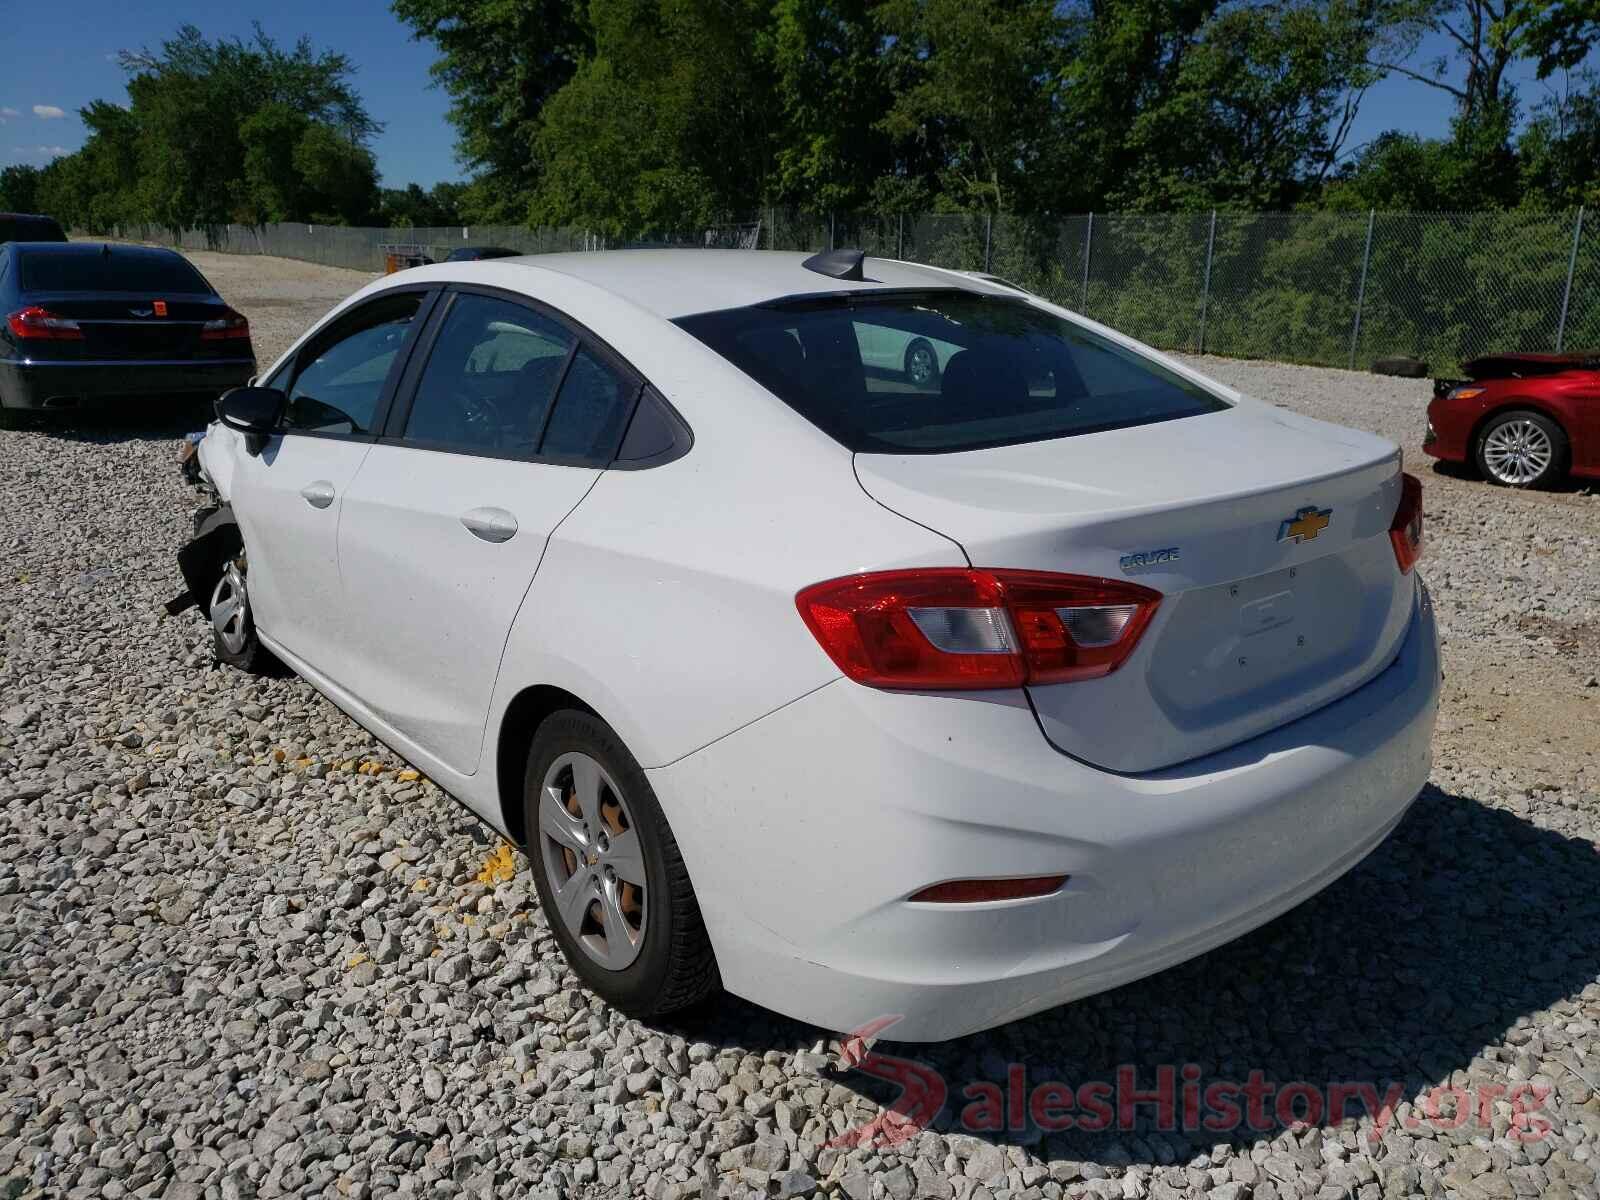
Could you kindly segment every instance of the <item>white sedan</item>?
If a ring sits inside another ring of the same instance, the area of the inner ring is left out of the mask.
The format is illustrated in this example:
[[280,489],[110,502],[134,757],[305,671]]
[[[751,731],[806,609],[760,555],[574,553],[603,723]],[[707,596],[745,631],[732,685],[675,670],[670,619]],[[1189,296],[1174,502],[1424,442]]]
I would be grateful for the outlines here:
[[[223,659],[247,669],[274,655],[527,852],[542,907],[570,964],[595,993],[641,1019],[689,1006],[721,988],[834,1031],[881,1025],[896,1040],[949,1039],[1149,975],[1267,922],[1340,877],[1392,831],[1427,778],[1441,675],[1432,605],[1414,568],[1423,539],[1420,490],[1391,442],[1258,403],[1114,332],[994,280],[853,254],[675,250],[566,254],[425,266],[386,277],[349,297],[248,388],[226,395],[198,456],[219,503],[179,558]],[[923,387],[872,365],[862,345],[910,346],[950,347]]]

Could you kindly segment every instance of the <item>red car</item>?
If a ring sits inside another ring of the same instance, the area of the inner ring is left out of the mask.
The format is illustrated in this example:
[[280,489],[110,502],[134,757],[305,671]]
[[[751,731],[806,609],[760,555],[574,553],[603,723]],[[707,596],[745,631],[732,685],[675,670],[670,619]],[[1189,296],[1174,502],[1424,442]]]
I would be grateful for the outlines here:
[[1436,380],[1422,449],[1438,459],[1473,464],[1488,480],[1521,488],[1550,486],[1567,474],[1577,477],[1600,478],[1600,353],[1556,354],[1510,353],[1481,357],[1463,365],[1469,380]]

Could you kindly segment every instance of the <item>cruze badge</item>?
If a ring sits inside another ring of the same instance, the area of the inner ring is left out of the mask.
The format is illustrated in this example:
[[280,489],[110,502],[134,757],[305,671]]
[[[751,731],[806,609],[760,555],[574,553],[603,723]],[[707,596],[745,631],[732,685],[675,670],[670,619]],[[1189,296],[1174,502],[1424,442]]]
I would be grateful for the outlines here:
[[1331,509],[1318,509],[1314,506],[1308,506],[1298,510],[1293,517],[1283,520],[1280,525],[1277,540],[1281,542],[1291,540],[1297,543],[1313,540],[1331,524]]
[[1135,553],[1122,556],[1119,561],[1122,572],[1129,574],[1138,573],[1151,570],[1177,562],[1181,556],[1178,546]]

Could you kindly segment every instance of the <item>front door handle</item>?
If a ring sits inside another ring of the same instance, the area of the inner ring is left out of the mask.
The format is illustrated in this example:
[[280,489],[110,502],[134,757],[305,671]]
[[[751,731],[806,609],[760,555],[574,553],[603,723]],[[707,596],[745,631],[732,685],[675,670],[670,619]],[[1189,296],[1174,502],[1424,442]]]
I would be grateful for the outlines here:
[[475,536],[490,543],[502,543],[511,539],[518,531],[518,523],[511,513],[499,508],[482,507],[473,509],[461,515],[461,523]]
[[300,494],[312,506],[319,509],[325,509],[331,505],[335,497],[335,492],[332,483],[323,479],[312,483],[301,489]]

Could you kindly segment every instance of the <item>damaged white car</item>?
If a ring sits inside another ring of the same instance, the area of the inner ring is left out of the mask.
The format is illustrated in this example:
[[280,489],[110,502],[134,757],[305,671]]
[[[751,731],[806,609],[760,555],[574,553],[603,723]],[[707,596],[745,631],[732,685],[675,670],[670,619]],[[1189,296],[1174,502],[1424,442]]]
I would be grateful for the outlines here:
[[1256,403],[1141,345],[1000,282],[848,252],[635,251],[439,264],[385,277],[345,301],[249,387],[225,395],[197,456],[217,501],[180,557],[191,598],[212,621],[219,658],[247,669],[276,656],[528,853],[544,913],[575,971],[607,1001],[646,1019],[698,1002],[720,987],[831,1030],[878,1027],[897,1040],[949,1039],[1150,974],[1254,928],[1326,886],[1384,840],[1426,781],[1441,674],[1432,606],[1414,567],[1422,547],[1421,494],[1391,442]]

